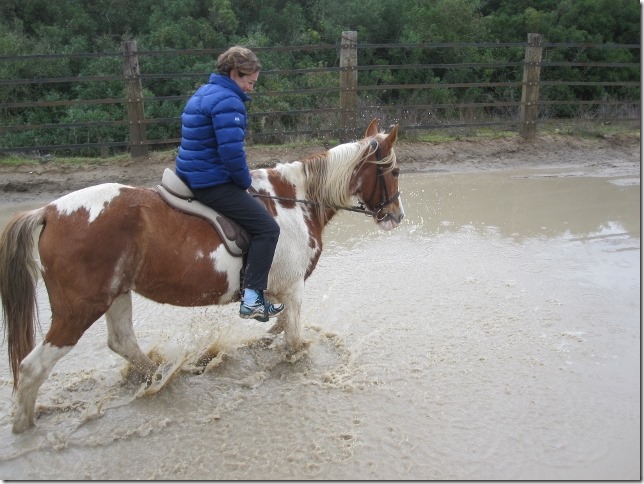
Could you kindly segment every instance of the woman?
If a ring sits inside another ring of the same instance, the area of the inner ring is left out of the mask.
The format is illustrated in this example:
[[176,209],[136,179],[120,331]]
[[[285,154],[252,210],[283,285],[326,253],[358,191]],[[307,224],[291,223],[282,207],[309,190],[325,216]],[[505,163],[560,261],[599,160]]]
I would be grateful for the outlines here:
[[233,220],[248,231],[251,238],[243,284],[244,292],[240,308],[240,316],[266,322],[284,309],[283,305],[273,305],[264,299],[263,291],[267,288],[268,277],[280,231],[278,225],[262,204],[258,203],[247,191],[251,184],[251,177],[245,154],[244,141],[247,122],[246,101],[250,100],[246,93],[252,93],[260,72],[261,65],[255,54],[247,48],[236,46],[219,55],[216,66],[218,74],[211,74],[208,84],[199,88],[186,104],[182,116],[182,138],[176,161],[176,172],[190,187],[198,200]]

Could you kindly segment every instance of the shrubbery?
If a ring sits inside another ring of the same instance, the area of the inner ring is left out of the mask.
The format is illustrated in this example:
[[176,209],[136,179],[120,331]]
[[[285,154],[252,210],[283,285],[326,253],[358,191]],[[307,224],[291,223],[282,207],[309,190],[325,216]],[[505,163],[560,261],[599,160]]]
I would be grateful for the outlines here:
[[[448,63],[522,63],[523,48],[382,48],[376,44],[457,43],[524,43],[528,32],[543,33],[546,42],[576,42],[640,44],[640,5],[632,0],[492,0],[440,0],[405,2],[397,0],[95,0],[2,0],[0,10],[0,80],[121,76],[122,62],[119,56],[44,58],[26,62],[17,58],[24,55],[98,52],[119,53],[122,41],[136,39],[140,52],[182,49],[224,49],[236,43],[256,48],[301,45],[338,45],[342,30],[357,30],[359,43],[374,46],[359,49],[359,65],[380,66],[371,71],[360,71],[360,85],[484,82],[515,82],[521,80],[521,67],[450,69],[389,69],[385,66]],[[336,48],[305,51],[261,51],[263,70],[259,91],[284,91],[338,86],[338,73],[270,74],[274,70],[337,67],[339,62]],[[337,95],[321,94],[266,96],[257,95],[249,112],[286,112],[278,116],[258,116],[252,119],[253,130],[324,129],[337,114],[292,116],[289,112],[308,109],[337,108]],[[521,88],[490,88],[363,91],[359,101],[366,109],[381,106],[420,106],[450,103],[519,101]],[[123,99],[125,86],[121,80],[71,82],[0,84],[2,103],[94,99]],[[0,108],[1,126],[15,126],[125,120],[125,108],[121,103],[70,106]],[[69,129],[5,130],[0,136],[0,145],[11,146],[113,142],[125,139],[122,124]],[[213,70],[215,55],[156,55],[140,56],[142,74],[207,73]],[[544,62],[582,62],[631,63],[639,61],[639,49],[575,48],[544,49]],[[639,88],[626,86],[553,86],[543,87],[541,98],[556,101],[611,99],[639,99]],[[542,80],[640,81],[639,68],[593,68],[553,66],[542,70]],[[145,98],[188,95],[208,78],[204,76],[144,80]],[[501,106],[476,111],[456,110],[428,113],[427,108],[401,113],[422,122],[439,115],[444,120],[475,116],[505,116],[517,114]],[[178,118],[185,101],[159,99],[145,102],[145,118]],[[170,139],[179,137],[179,123],[166,122],[148,126],[148,139]],[[546,114],[553,117],[579,116],[581,107],[571,104],[550,104]]]

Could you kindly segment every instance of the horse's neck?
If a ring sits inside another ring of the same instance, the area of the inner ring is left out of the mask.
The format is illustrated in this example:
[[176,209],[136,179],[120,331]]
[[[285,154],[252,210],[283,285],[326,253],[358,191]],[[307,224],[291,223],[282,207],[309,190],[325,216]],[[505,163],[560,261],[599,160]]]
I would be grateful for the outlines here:
[[294,190],[285,190],[294,192],[296,198],[305,199],[312,202],[310,212],[316,215],[322,227],[329,223],[338,210],[334,207],[346,206],[349,201],[350,178],[360,149],[358,143],[354,142],[337,146],[326,152],[311,156],[301,161],[279,164],[273,169],[279,174],[278,178],[287,184],[291,185]]
[[352,173],[356,163],[359,148],[356,142],[337,146],[323,154],[312,157],[304,161],[309,195],[318,202],[333,206],[342,206],[350,199],[349,189]]
[[[288,163],[281,163],[269,170],[277,173],[278,177],[269,177],[274,181],[272,182],[274,190],[284,192],[293,191],[296,198],[305,198],[307,194],[307,182],[302,161],[295,161]],[[284,189],[280,190],[275,185],[275,180],[281,180],[286,185],[288,185],[293,188],[286,190]]]

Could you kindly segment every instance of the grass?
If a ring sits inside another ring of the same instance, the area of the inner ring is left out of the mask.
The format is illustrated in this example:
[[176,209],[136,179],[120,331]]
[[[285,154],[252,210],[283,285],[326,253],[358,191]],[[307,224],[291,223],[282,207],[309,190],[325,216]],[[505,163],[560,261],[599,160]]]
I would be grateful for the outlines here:
[[440,143],[465,140],[498,139],[513,137],[517,135],[516,131],[506,130],[494,130],[490,128],[482,128],[478,129],[472,128],[450,128],[446,130],[434,131],[428,133],[415,135],[411,135],[406,139],[434,143]]
[[[588,139],[600,139],[618,135],[639,136],[640,130],[639,122],[632,120],[605,121],[588,119],[576,119],[572,120],[551,120],[541,121],[538,126],[538,135],[549,135],[572,136]],[[426,133],[409,133],[405,138],[411,140],[434,143],[469,140],[469,141],[482,140],[491,140],[518,137],[517,130],[497,129],[485,127],[468,127],[464,128],[449,128],[442,130],[437,130]]]
[[543,123],[539,126],[539,133],[544,134],[571,136],[576,136],[589,139],[600,139],[617,135],[639,135],[640,131],[640,125],[638,121],[632,120],[603,121],[599,120],[582,120],[550,120]]
[[130,156],[127,152],[105,158],[97,157],[88,157],[44,156],[30,156],[21,154],[11,155],[4,157],[0,157],[0,166],[12,166],[37,165],[49,162],[54,162],[60,164],[78,165],[78,166],[90,164],[102,165],[107,164],[122,163],[130,160]]

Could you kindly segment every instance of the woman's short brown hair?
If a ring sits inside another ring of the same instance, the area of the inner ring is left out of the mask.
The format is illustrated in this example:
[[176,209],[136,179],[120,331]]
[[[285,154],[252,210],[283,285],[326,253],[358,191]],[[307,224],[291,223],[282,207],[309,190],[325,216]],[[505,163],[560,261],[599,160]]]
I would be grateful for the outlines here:
[[231,71],[234,69],[238,70],[240,76],[250,75],[260,70],[261,66],[260,62],[254,52],[247,48],[239,46],[233,46],[223,53],[219,55],[216,65],[218,72],[221,74],[229,76]]

